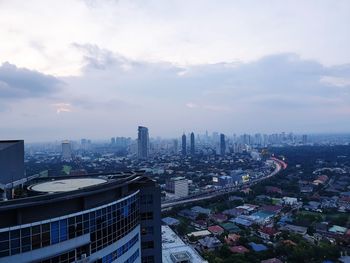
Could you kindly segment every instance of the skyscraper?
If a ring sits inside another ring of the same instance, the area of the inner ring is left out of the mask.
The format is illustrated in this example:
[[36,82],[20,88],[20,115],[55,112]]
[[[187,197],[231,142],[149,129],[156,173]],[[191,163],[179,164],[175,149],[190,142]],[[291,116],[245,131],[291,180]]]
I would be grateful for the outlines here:
[[224,134],[220,134],[220,153],[222,156],[225,155],[226,149],[225,135]]
[[195,136],[193,132],[192,132],[190,136],[190,153],[192,156],[195,155]]
[[22,179],[25,177],[24,168],[24,140],[12,140],[10,141],[0,141],[0,192],[3,196],[2,197],[0,193],[0,198],[11,198],[11,191],[6,190],[7,186],[6,185],[11,183],[11,185],[21,184]]
[[303,135],[302,136],[302,142],[305,146],[307,143],[307,135],[305,134]]
[[186,155],[187,153],[186,139],[186,135],[184,133],[182,136],[182,155]]
[[178,152],[178,141],[179,140],[175,139],[173,141],[173,149],[175,154],[179,153]]
[[0,262],[19,262],[23,263],[36,262],[109,262],[121,263],[130,262],[151,262],[162,263],[161,238],[161,222],[160,187],[151,179],[147,177],[141,172],[129,172],[127,173],[116,173],[101,175],[91,175],[79,177],[66,177],[43,179],[39,181],[27,182],[26,193],[30,195],[17,196],[16,202],[10,201],[0,201],[0,231],[1,235]]
[[62,142],[62,159],[66,161],[68,161],[72,159],[72,153],[70,141],[66,140]]
[[149,152],[149,137],[148,128],[141,126],[139,126],[138,129],[138,158],[143,159],[144,159],[148,158]]

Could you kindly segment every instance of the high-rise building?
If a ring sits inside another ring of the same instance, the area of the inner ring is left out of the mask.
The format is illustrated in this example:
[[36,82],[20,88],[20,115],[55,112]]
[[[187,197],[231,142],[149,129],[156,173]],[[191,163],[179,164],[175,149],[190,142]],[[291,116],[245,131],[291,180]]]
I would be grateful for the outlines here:
[[82,139],[81,140],[81,149],[84,150],[88,150],[89,146],[88,148],[89,144],[89,140],[88,140],[84,138]]
[[0,141],[0,189],[5,190],[7,184],[14,184],[19,181],[25,177],[24,168],[24,140],[7,140],[5,141]]
[[224,134],[220,134],[220,153],[222,156],[225,155],[226,151],[226,147],[225,136]]
[[247,145],[250,145],[251,143],[251,136],[248,134],[244,134],[243,137],[243,143]]
[[117,138],[113,137],[111,139],[111,144],[114,145],[115,145],[116,141],[116,139]]
[[178,152],[178,141],[179,140],[175,139],[173,141],[173,149],[175,154],[179,153]]
[[147,159],[149,154],[149,135],[148,128],[141,126],[139,126],[138,129],[138,158],[143,159]]
[[182,136],[182,155],[186,155],[187,153],[187,149],[186,142],[187,138],[186,140],[186,136],[184,133]]
[[307,135],[305,134],[303,135],[302,136],[302,142],[305,146],[307,143]]
[[80,177],[59,177],[47,179],[36,179],[32,182],[27,182],[26,192],[30,196],[19,196],[16,200],[6,201],[0,201],[0,262],[10,263],[15,262],[80,262],[116,262],[153,262],[162,263],[161,238],[161,225],[160,188],[156,183],[141,172],[122,173],[84,176]]
[[192,156],[195,155],[195,136],[193,132],[192,132],[190,136],[190,153]]
[[72,154],[71,145],[70,141],[66,140],[62,142],[62,159],[66,161],[68,161],[72,159]]
[[188,196],[189,190],[188,184],[188,180],[184,177],[173,177],[166,181],[166,190],[169,192],[174,194],[175,196],[175,197],[179,198]]

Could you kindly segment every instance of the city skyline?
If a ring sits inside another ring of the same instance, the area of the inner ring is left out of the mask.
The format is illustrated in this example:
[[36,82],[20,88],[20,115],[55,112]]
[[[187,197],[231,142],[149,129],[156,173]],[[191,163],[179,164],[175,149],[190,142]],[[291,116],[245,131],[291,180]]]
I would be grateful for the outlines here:
[[[350,22],[350,3],[346,1],[289,1],[283,2],[269,1],[263,6],[242,2],[222,2],[219,6],[208,2],[178,2],[98,1],[61,1],[48,6],[42,1],[13,1],[0,3],[0,117],[2,121],[0,136],[7,139],[22,138],[27,141],[43,141],[67,138],[104,138],[112,133],[127,136],[133,134],[136,125],[143,125],[150,128],[155,136],[174,136],[185,130],[205,131],[207,127],[226,133],[252,133],[256,131],[267,133],[289,130],[299,133],[342,133],[350,131],[350,59],[348,49],[350,42],[347,26]],[[139,17],[135,21],[129,17]]]

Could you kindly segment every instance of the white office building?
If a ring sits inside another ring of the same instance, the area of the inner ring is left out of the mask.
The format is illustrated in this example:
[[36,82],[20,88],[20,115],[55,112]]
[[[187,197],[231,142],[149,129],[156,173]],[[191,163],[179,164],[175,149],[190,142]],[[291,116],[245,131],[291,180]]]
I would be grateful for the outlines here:
[[172,178],[166,182],[166,190],[169,192],[174,194],[176,198],[179,198],[188,196],[189,192],[189,184],[188,180],[184,177],[175,177],[173,178]]

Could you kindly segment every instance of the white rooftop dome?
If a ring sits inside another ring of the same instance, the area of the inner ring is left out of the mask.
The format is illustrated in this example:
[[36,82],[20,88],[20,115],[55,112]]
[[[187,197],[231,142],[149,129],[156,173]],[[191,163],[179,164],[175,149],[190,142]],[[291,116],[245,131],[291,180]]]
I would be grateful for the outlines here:
[[67,192],[76,190],[84,188],[101,184],[102,184],[108,181],[103,179],[97,178],[72,178],[70,179],[56,180],[37,184],[30,186],[29,189],[34,191],[41,192],[54,193],[63,192]]

